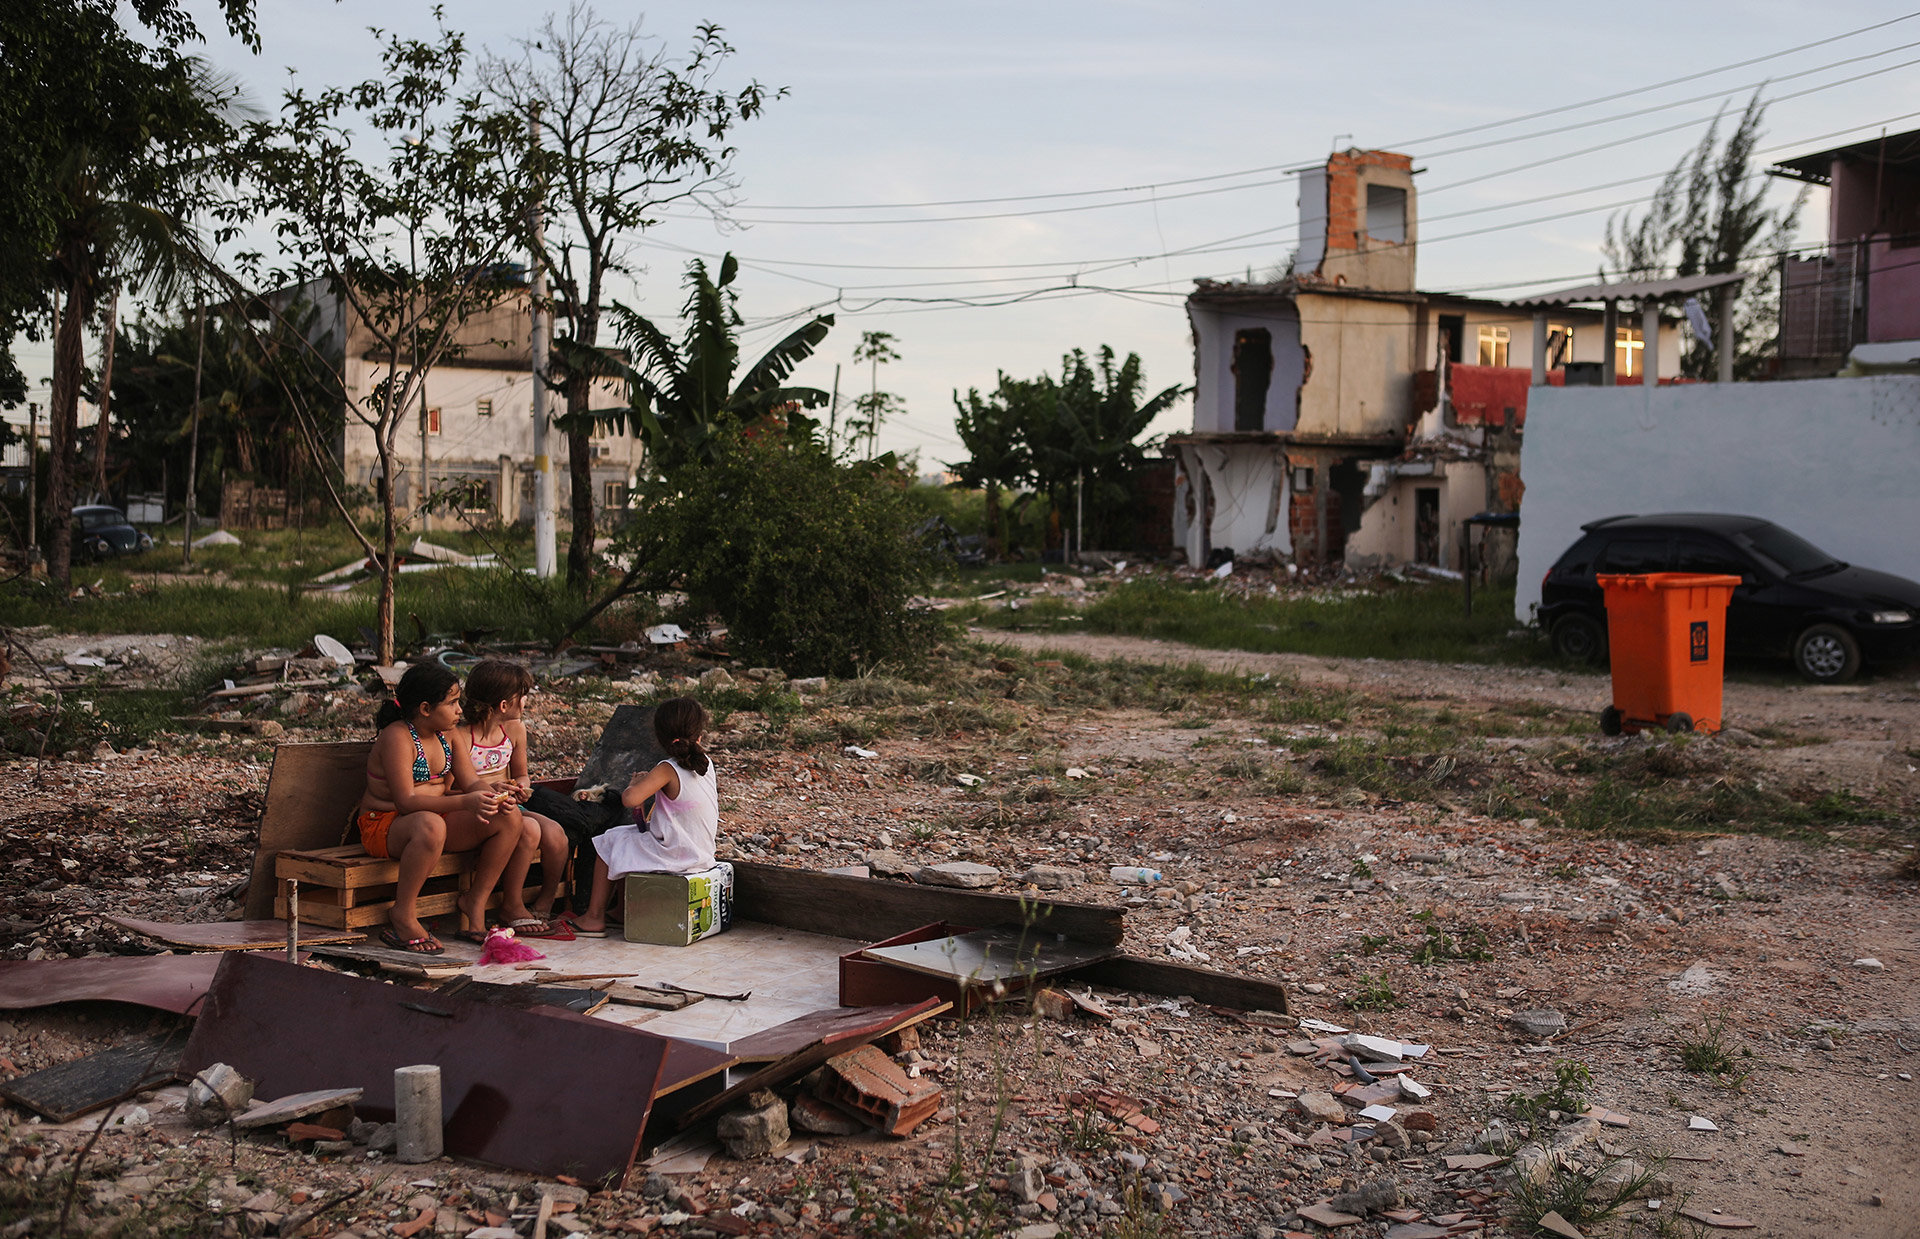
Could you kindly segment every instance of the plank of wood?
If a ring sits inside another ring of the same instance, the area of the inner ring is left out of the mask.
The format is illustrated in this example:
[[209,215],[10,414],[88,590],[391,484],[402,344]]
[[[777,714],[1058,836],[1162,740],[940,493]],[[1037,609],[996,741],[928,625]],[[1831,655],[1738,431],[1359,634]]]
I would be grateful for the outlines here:
[[[307,900],[307,890],[302,887],[302,921],[338,928],[360,929],[388,924],[393,903],[391,899],[345,908]],[[437,893],[423,893],[416,901],[418,915],[423,919],[453,914],[456,910],[461,891],[454,890]],[[284,896],[274,899],[273,910],[283,921],[288,910]],[[488,899],[488,910],[500,908],[504,894],[496,889]],[[528,886],[523,893],[523,900],[531,901],[538,896],[538,886]]]
[[317,946],[309,949],[309,954],[350,963],[376,966],[385,971],[407,976],[436,979],[460,973],[472,965],[473,961],[448,955],[428,955],[379,946]]
[[234,1117],[233,1126],[242,1129],[250,1129],[287,1123],[359,1101],[364,1094],[364,1089],[356,1087],[304,1091],[283,1096],[267,1102],[257,1102]]
[[867,941],[881,940],[939,921],[982,927],[1025,926],[1099,946],[1119,946],[1124,936],[1124,910],[1118,907],[1064,903],[832,874],[749,861],[734,860],[736,917],[808,932]]
[[[813,1039],[802,1048],[763,1066],[714,1096],[690,1108],[676,1118],[676,1126],[683,1130],[726,1110],[742,1098],[762,1088],[772,1088],[802,1076],[830,1058],[869,1043],[886,1034],[929,1019],[951,1008],[951,1004],[935,998],[907,1007],[864,1009],[870,1020],[864,1026],[844,1027]],[[837,1015],[837,1010],[818,1014],[828,1016]],[[800,1017],[801,1023],[813,1017]]]
[[703,996],[674,991],[665,991],[636,987],[615,987],[604,992],[607,999],[615,1004],[667,1011],[679,1010],[703,1000]]
[[1073,979],[1129,991],[1174,997],[1189,996],[1202,1003],[1239,1010],[1267,1010],[1284,1014],[1290,1012],[1285,988],[1277,983],[1184,964],[1122,954],[1069,973]]
[[277,884],[273,878],[273,859],[283,851],[335,847],[342,845],[350,814],[365,789],[365,766],[373,745],[370,740],[345,742],[282,744],[276,746],[244,910],[247,920],[271,917]]
[[186,1038],[183,1034],[148,1038],[0,1083],[0,1095],[59,1124],[174,1080]]
[[0,1009],[30,1009],[68,1002],[107,1001],[128,1003],[181,1014],[192,1013],[208,990],[222,956],[218,954],[171,955],[49,959],[34,961],[0,961]]
[[[398,860],[369,857],[362,851],[357,858],[322,856],[309,852],[282,853],[275,862],[275,876],[282,879],[291,878],[320,887],[354,888],[396,883],[399,875]],[[427,872],[429,877],[454,874],[473,867],[477,861],[477,852],[444,853]]]
[[[179,924],[152,921],[134,917],[108,915],[107,921],[129,931],[166,945],[200,951],[267,949],[285,945],[288,936],[285,920],[266,920]],[[355,943],[363,941],[365,936],[355,931],[343,930],[303,923],[299,928],[299,946]]]

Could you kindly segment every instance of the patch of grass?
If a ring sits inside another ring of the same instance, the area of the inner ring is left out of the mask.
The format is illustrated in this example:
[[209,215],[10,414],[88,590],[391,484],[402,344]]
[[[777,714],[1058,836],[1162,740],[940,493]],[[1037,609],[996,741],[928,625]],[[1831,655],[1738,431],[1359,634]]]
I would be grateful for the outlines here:
[[1536,1094],[1516,1093],[1507,1102],[1516,1118],[1536,1127],[1554,1111],[1566,1114],[1576,1114],[1585,1109],[1592,1080],[1590,1069],[1578,1060],[1560,1060],[1554,1063],[1554,1081],[1548,1088]]
[[1516,1174],[1509,1204],[1510,1216],[1527,1228],[1527,1233],[1546,1235],[1552,1233],[1538,1227],[1539,1219],[1552,1211],[1577,1228],[1591,1228],[1611,1217],[1630,1201],[1648,1192],[1662,1173],[1659,1163],[1643,1165],[1622,1158],[1607,1158],[1587,1167],[1558,1160],[1550,1162],[1540,1179]]
[[998,1239],[1008,1229],[1000,1200],[984,1181],[967,1183],[962,1167],[956,1164],[936,1180],[914,1185],[901,1193],[877,1197],[865,1183],[855,1185],[856,1200],[851,1221],[852,1233],[906,1239]]
[[[1414,658],[1456,662],[1515,663],[1543,661],[1545,648],[1536,641],[1511,639],[1512,589],[1485,591],[1473,617],[1465,617],[1459,588],[1448,585],[1374,585],[1365,590],[1268,597],[1235,597],[1206,584],[1190,586],[1156,578],[1119,584],[1087,605],[1071,623],[1091,631],[1179,640],[1204,647],[1348,657]],[[1044,599],[1021,611],[991,613],[983,622],[1023,625],[1043,615],[1067,614],[1068,609],[1042,610]]]
[[1751,1068],[1741,1069],[1741,1061],[1752,1058],[1751,1051],[1743,1048],[1737,1056],[1727,1042],[1728,1015],[1723,1011],[1710,1016],[1700,1024],[1697,1037],[1682,1040],[1679,1047],[1682,1066],[1689,1072],[1707,1076],[1720,1087],[1732,1089],[1740,1087],[1752,1074]]
[[1428,909],[1414,915],[1414,919],[1422,924],[1423,938],[1411,949],[1411,962],[1420,965],[1434,965],[1451,961],[1485,962],[1492,959],[1489,937],[1484,929],[1476,925],[1455,925],[1451,934],[1442,925],[1435,911]]
[[1183,1233],[1183,1229],[1153,1205],[1137,1176],[1130,1176],[1122,1194],[1120,1215],[1102,1222],[1099,1232],[1101,1239],[1167,1239]]
[[1383,1011],[1397,1008],[1401,1005],[1397,995],[1384,976],[1377,977],[1369,973],[1361,973],[1356,976],[1357,987],[1354,993],[1345,999],[1345,1004],[1349,1009],[1359,1011]]

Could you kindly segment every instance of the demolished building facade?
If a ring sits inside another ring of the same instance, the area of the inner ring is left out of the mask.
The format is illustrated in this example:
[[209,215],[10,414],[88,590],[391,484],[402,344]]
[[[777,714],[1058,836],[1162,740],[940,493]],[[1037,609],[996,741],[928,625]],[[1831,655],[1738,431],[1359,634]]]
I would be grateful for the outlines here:
[[[1186,302],[1196,357],[1193,431],[1168,437],[1167,451],[1177,462],[1173,540],[1194,566],[1230,557],[1370,567],[1415,563],[1462,571],[1462,522],[1479,511],[1516,512],[1520,501],[1519,453],[1536,319],[1504,302],[1416,290],[1417,171],[1404,153],[1350,149],[1298,174],[1301,242],[1289,271],[1263,282],[1200,281]],[[1567,307],[1551,315],[1546,325],[1554,382],[1598,381],[1610,334],[1618,383],[1638,383],[1645,336],[1591,308]],[[1512,534],[1501,531],[1474,560],[1498,573],[1512,562]],[[1677,372],[1678,324],[1662,321],[1656,344],[1662,373]]]

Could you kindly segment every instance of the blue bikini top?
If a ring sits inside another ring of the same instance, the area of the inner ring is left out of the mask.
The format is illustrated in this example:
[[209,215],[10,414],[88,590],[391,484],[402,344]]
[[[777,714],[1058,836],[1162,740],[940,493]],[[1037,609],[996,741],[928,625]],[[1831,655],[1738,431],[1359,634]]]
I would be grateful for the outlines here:
[[[412,723],[408,722],[407,726],[414,745],[416,755],[413,765],[412,776],[414,784],[421,784],[434,781],[436,777],[431,771],[425,751]],[[451,769],[451,749],[444,732],[437,733],[445,759],[442,775],[449,773]]]

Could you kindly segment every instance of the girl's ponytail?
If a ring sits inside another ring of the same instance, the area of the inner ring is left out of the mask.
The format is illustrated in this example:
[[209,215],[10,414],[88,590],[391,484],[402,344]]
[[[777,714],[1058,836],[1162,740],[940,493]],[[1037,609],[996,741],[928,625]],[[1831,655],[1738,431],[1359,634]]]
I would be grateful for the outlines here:
[[655,709],[654,724],[656,739],[676,762],[697,775],[707,774],[711,760],[699,742],[708,722],[707,712],[698,701],[690,697],[678,697],[662,703]]

